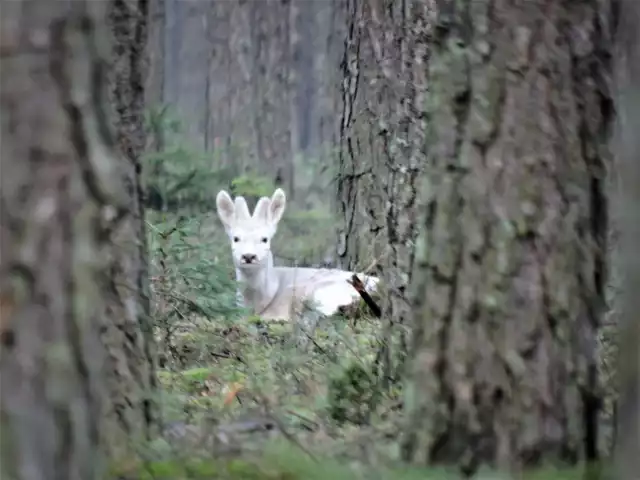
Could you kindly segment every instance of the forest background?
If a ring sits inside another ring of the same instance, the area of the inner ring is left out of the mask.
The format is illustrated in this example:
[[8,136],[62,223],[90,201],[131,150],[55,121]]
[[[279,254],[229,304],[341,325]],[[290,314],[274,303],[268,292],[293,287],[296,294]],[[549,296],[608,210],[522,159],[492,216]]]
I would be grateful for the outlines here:
[[[1,354],[2,478],[295,478],[503,478],[632,478],[638,470],[638,326],[633,288],[640,281],[635,249],[640,239],[638,145],[640,9],[630,0],[536,1],[531,2],[416,0],[265,0],[261,1],[131,0],[52,2],[26,0],[2,5],[2,173]],[[285,189],[289,204],[273,246],[277,264],[365,270],[382,278],[379,319],[362,305],[346,316],[324,319],[304,349],[290,340],[296,330],[289,324],[265,324],[238,309],[228,241],[215,214],[215,196],[221,188],[254,202],[278,187]]]

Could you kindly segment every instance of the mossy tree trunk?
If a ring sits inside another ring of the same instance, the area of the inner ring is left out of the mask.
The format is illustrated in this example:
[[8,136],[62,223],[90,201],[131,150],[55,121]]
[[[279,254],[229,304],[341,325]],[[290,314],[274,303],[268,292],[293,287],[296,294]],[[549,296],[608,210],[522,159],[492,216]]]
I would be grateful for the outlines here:
[[[128,439],[148,423],[140,393],[147,390],[148,377],[136,376],[121,382],[118,377],[136,360],[141,365],[147,361],[139,323],[122,329],[107,309],[114,292],[105,292],[105,284],[110,285],[114,261],[112,241],[137,213],[120,174],[126,159],[119,154],[108,111],[107,78],[108,37],[106,27],[108,2],[81,1],[59,2],[43,1],[5,2],[2,8],[1,39],[2,67],[0,71],[2,120],[0,209],[1,255],[0,274],[1,304],[0,401],[2,453],[2,478],[85,480],[104,477],[105,455],[116,462],[132,452]],[[130,296],[126,302],[130,311],[138,311],[138,296]],[[148,367],[138,367],[136,372],[148,371]]]
[[598,0],[547,2],[501,2],[494,0],[470,2],[439,1],[429,71],[429,153],[421,201],[421,233],[418,239],[412,293],[414,309],[410,377],[406,391],[407,423],[402,455],[416,464],[452,464],[469,473],[482,464],[513,470],[546,462],[572,463],[597,459],[598,384],[595,351],[606,277],[604,257],[607,220],[603,178],[608,158],[607,145],[613,110],[607,82],[610,76],[610,14]]

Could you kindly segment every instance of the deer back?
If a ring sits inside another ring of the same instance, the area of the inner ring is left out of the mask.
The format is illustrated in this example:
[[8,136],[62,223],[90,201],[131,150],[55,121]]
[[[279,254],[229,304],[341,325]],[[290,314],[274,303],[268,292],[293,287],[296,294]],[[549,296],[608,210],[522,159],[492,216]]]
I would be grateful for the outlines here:
[[[336,313],[339,307],[347,305],[359,300],[360,296],[354,288],[346,281],[352,277],[353,272],[334,269],[326,269],[283,267],[275,267],[275,273],[279,276],[280,287],[276,296],[260,316],[266,319],[281,319],[290,320],[304,308],[305,302],[311,301],[316,309],[325,315],[330,315]],[[368,291],[375,291],[378,282],[378,278],[360,274]]]

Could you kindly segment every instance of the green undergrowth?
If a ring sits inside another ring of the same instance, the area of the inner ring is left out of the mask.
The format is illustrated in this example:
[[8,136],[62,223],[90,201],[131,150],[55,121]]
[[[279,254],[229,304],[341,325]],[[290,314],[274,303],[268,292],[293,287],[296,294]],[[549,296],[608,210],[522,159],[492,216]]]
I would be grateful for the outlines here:
[[[341,422],[351,419],[356,423],[365,423],[368,414],[365,404],[372,403],[371,392],[375,390],[376,380],[370,372],[378,347],[376,323],[369,319],[362,319],[355,325],[339,316],[324,322],[317,328],[312,340],[305,350],[301,350],[293,340],[294,331],[291,325],[278,323],[260,324],[249,319],[230,326],[193,318],[189,326],[172,339],[172,349],[177,355],[158,374],[164,388],[167,413],[177,412],[169,416],[168,421],[188,421],[198,423],[213,411],[217,412],[216,420],[231,420],[248,409],[269,409],[290,424],[305,423],[315,426],[306,429],[319,429],[318,424]],[[390,393],[386,400],[398,401]]]
[[[177,440],[163,438],[155,441],[142,456],[147,461],[135,463],[127,472],[115,469],[114,474],[123,479],[285,479],[290,480],[339,479],[448,479],[461,478],[457,473],[445,470],[408,468],[399,462],[398,440],[402,425],[398,405],[401,393],[399,388],[372,398],[371,392],[377,391],[375,380],[369,372],[378,344],[377,332],[380,326],[372,319],[366,317],[356,323],[342,318],[334,318],[321,323],[314,338],[315,342],[304,352],[289,342],[293,331],[291,325],[272,323],[262,325],[255,319],[248,319],[228,328],[203,319],[194,320],[192,330],[181,337],[175,345],[188,349],[182,360],[160,370],[164,421],[195,428]],[[517,478],[536,480],[608,479],[607,474],[588,475],[581,469],[565,470],[543,469]],[[474,477],[480,479],[508,479],[512,477],[485,470]]]
[[[304,349],[294,340],[296,330],[292,324],[274,322],[264,323],[235,307],[235,287],[227,246],[204,230],[202,218],[158,215],[150,226],[151,269],[155,331],[160,353],[158,377],[161,385],[160,401],[164,431],[131,462],[120,462],[112,470],[112,478],[130,479],[377,479],[460,478],[456,474],[435,470],[412,470],[400,466],[399,442],[402,429],[402,391],[399,383],[382,390],[375,374],[375,362],[383,343],[381,321],[372,317],[364,304],[346,318],[338,316],[322,320]],[[584,477],[584,472],[543,470],[523,477],[535,480],[549,479],[608,478],[602,475]],[[508,478],[488,471],[474,478]]]
[[[260,455],[252,457],[214,458],[207,456],[170,456],[165,458],[115,466],[110,469],[109,477],[124,480],[207,480],[211,479],[228,480],[425,480],[452,480],[461,478],[460,474],[452,469],[440,468],[420,468],[395,465],[375,468],[337,460],[327,456],[313,456],[287,442],[277,441],[267,447]],[[579,467],[568,469],[541,468],[515,476],[484,469],[477,472],[473,477],[477,480],[554,480],[611,480],[615,478],[611,467],[598,465],[589,468]]]
[[[274,322],[264,323],[236,307],[233,275],[227,245],[220,240],[220,232],[207,230],[204,217],[160,214],[149,215],[149,240],[155,332],[160,354],[158,377],[161,387],[163,433],[130,462],[120,462],[111,469],[112,478],[127,479],[391,479],[438,479],[461,478],[456,474],[440,470],[423,470],[400,467],[399,441],[402,430],[402,389],[398,383],[382,390],[375,375],[377,358],[383,345],[381,320],[372,317],[364,304],[346,318],[338,316],[322,320],[304,349],[295,341],[296,331],[292,324]],[[587,475],[580,470],[558,471],[546,469],[519,478],[536,480],[610,478],[603,475]],[[474,478],[499,479],[508,477],[489,472],[481,473]],[[316,219],[311,213],[300,220],[311,230]]]
[[[197,153],[183,144],[177,124],[162,110],[149,119],[162,150],[147,157],[147,187],[156,197],[156,207],[147,214],[152,310],[158,353],[162,431],[152,442],[111,468],[111,479],[271,479],[275,480],[354,479],[439,479],[460,478],[455,474],[441,470],[408,469],[400,466],[399,438],[402,431],[402,389],[398,383],[379,387],[376,361],[381,356],[383,325],[362,305],[346,319],[339,316],[321,321],[304,347],[297,341],[299,334],[292,324],[264,323],[236,307],[235,284],[228,240],[215,214],[215,195],[221,188],[248,198],[271,194],[276,186],[250,169],[224,164],[229,152]],[[291,201],[271,246],[279,265],[322,263],[335,242],[335,220],[330,214],[318,174],[319,160],[300,159],[296,164],[298,196]],[[554,480],[586,478],[584,472],[544,470],[521,478]],[[476,478],[509,478],[489,472],[479,474]]]
[[[393,437],[400,429],[394,414],[400,402],[399,387],[382,392],[373,373],[375,359],[381,348],[380,321],[371,317],[364,303],[347,318],[339,316],[321,321],[303,349],[297,340],[299,334],[292,324],[274,322],[264,323],[247,315],[235,306],[235,286],[227,242],[219,230],[208,228],[206,216],[175,215],[155,212],[148,216],[150,267],[156,337],[160,352],[158,375],[162,389],[160,400],[164,425],[177,425],[178,434],[168,440],[172,451],[218,457],[230,450],[239,451],[242,458],[263,451],[276,438],[332,458],[355,461],[364,456],[380,459],[397,457],[397,447]],[[302,232],[323,228],[323,214],[312,212],[297,214],[288,219]],[[243,430],[246,425],[271,423],[273,435]],[[223,442],[217,441],[221,431],[228,431]]]

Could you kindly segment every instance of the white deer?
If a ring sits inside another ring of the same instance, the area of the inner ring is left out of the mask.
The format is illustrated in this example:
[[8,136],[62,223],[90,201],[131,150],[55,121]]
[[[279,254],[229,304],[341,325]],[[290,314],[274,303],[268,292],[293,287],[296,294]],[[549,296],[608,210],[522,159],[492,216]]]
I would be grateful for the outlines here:
[[[264,197],[259,199],[251,216],[246,200],[241,196],[237,196],[234,201],[224,189],[218,193],[216,200],[218,215],[231,242],[233,260],[239,285],[238,297],[243,307],[250,309],[252,313],[266,320],[292,320],[294,315],[300,312],[301,306],[309,303],[322,314],[329,315],[336,313],[341,306],[349,305],[361,297],[347,281],[354,273],[337,269],[328,269],[285,267],[275,267],[270,244],[285,210],[286,200],[284,190],[277,188],[271,199]],[[366,290],[372,293],[376,289],[378,278],[359,274]]]

